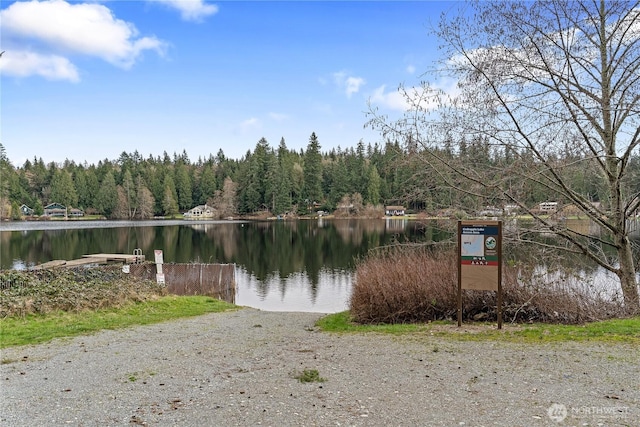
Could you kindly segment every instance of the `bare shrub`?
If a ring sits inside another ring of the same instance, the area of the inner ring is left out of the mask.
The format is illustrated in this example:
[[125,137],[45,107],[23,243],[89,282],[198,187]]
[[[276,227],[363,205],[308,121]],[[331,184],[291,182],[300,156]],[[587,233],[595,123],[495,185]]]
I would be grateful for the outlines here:
[[548,269],[539,270],[536,266],[524,265],[519,265],[503,267],[503,289],[504,301],[503,309],[505,320],[513,322],[524,322],[535,321],[561,323],[580,323],[625,316],[624,304],[622,296],[611,292],[612,285],[608,289],[592,285],[587,278],[576,272]]
[[366,218],[380,218],[384,217],[384,212],[385,214],[384,207],[381,205],[376,205],[366,204],[361,214],[361,217]]
[[350,312],[355,320],[362,323],[406,323],[448,318],[456,313],[456,278],[455,265],[447,253],[432,253],[427,250],[392,249],[367,258],[357,264],[354,284],[350,302]]
[[[418,249],[395,248],[361,260],[356,267],[355,281],[350,302],[350,311],[354,320],[361,323],[406,323],[450,319],[455,319],[457,315],[457,254],[452,251],[434,251],[422,248]],[[559,281],[557,276],[535,274],[535,268],[515,264],[503,267],[503,321],[508,322],[541,322],[578,323],[621,316],[623,312],[622,300],[602,292],[597,292],[580,282],[578,277],[564,277]],[[468,320],[497,320],[497,293],[492,291],[477,291],[463,290],[463,319]]]

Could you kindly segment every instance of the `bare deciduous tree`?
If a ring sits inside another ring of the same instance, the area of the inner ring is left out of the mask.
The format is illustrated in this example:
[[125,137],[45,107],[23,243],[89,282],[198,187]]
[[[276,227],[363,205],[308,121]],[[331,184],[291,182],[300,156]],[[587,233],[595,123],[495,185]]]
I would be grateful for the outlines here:
[[153,196],[150,190],[146,186],[141,176],[138,176],[136,183],[137,191],[136,189],[137,203],[137,214],[140,219],[146,219],[153,218],[154,214],[154,209],[155,201]]
[[[448,184],[477,197],[517,205],[535,218],[539,230],[552,231],[569,243],[565,248],[582,254],[619,277],[626,307],[631,311],[639,310],[640,303],[629,223],[640,207],[640,183],[631,179],[630,163],[640,144],[640,1],[582,0],[578,1],[552,0],[536,2],[493,1],[472,3],[455,16],[444,16],[436,32],[443,42],[445,57],[431,83],[424,83],[418,88],[401,88],[407,101],[407,111],[401,119],[392,120],[372,108],[370,125],[381,130],[386,137],[416,144],[422,148],[417,155]],[[574,206],[600,228],[596,235],[570,229],[562,222],[539,213],[526,198],[531,184],[535,185],[551,200]],[[462,161],[459,143],[465,139],[480,138],[488,141],[491,150],[509,156],[510,161],[500,163]],[[591,179],[598,180],[600,204],[574,184],[575,171],[581,168],[598,171]],[[445,80],[457,82],[453,91],[440,90]],[[454,156],[447,156],[445,147],[454,150]]]
[[117,219],[131,219],[130,214],[128,198],[126,192],[122,186],[117,186],[117,199],[116,206],[113,212],[112,216]]
[[237,185],[230,177],[226,177],[223,184],[223,189],[216,191],[212,205],[217,210],[219,218],[224,218],[231,217],[237,214]]

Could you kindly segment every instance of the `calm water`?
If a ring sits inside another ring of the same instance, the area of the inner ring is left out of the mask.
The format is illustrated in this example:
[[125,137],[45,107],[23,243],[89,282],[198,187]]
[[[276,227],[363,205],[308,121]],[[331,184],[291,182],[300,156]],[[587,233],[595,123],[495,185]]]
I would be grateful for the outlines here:
[[346,309],[351,291],[354,261],[372,249],[398,242],[417,242],[447,238],[447,234],[419,222],[394,219],[390,220],[315,220],[287,222],[197,222],[175,221],[118,222],[108,221],[84,222],[24,222],[0,224],[0,269],[22,269],[56,259],[70,260],[94,253],[132,253],[138,247],[151,259],[155,249],[162,249],[165,263],[178,262],[235,263],[238,289],[235,303],[271,311],[291,311],[338,312]]

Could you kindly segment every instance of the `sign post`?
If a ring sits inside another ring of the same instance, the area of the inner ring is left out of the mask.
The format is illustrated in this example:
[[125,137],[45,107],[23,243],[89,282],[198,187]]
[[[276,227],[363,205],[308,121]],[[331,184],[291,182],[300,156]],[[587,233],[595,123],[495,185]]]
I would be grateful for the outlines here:
[[163,251],[161,250],[155,250],[154,252],[156,267],[156,277],[157,283],[162,284],[166,283],[165,282],[165,276],[164,276],[162,267],[163,263]]
[[462,290],[484,290],[497,291],[498,329],[502,329],[502,221],[474,221],[458,221],[458,322],[458,326],[462,326]]

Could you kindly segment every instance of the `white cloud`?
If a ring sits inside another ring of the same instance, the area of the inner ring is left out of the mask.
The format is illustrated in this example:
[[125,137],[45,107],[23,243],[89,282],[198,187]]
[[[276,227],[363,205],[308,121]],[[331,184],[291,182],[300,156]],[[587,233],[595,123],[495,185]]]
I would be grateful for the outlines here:
[[374,90],[374,91],[370,98],[370,102],[373,104],[377,104],[390,109],[403,111],[409,109],[409,104],[405,98],[398,90],[389,92],[385,92],[386,89],[386,85],[382,85]]
[[342,90],[344,90],[347,97],[350,98],[352,94],[359,92],[361,86],[367,83],[363,78],[359,77],[352,76],[348,76],[344,70],[339,72],[333,73],[333,80],[336,85]]
[[[408,87],[387,92],[385,84],[375,89],[369,99],[372,104],[376,104],[392,110],[406,111],[412,109],[419,108],[425,110],[435,110],[440,104],[447,105],[460,94],[456,79],[442,79],[427,87],[420,86]],[[439,100],[436,96],[439,96]]]
[[412,74],[414,74],[416,70],[416,67],[413,65],[408,65],[406,69],[407,73]]
[[43,55],[36,53],[24,51],[12,51],[4,52],[0,61],[0,71],[9,75],[20,77],[26,77],[32,75],[39,75],[50,80],[67,80],[73,82],[77,82],[80,80],[77,68],[66,58],[55,55]]
[[[133,65],[144,50],[153,50],[162,55],[165,44],[155,37],[138,37],[138,32],[133,24],[116,18],[107,6],[91,3],[71,4],[64,0],[37,1],[33,0],[26,2],[16,2],[0,12],[0,17],[4,38],[25,39],[42,44],[50,51],[65,55],[76,54],[98,57],[114,65],[127,69]],[[35,70],[34,74],[43,74]],[[46,56],[43,52],[40,56]]]
[[361,86],[365,84],[365,80],[363,78],[357,77],[348,77],[346,81],[346,91],[347,97],[351,97],[352,94],[358,92]]
[[148,0],[150,1],[164,4],[179,11],[183,20],[187,21],[200,22],[208,16],[216,14],[219,8],[215,5],[206,3],[202,0]]

